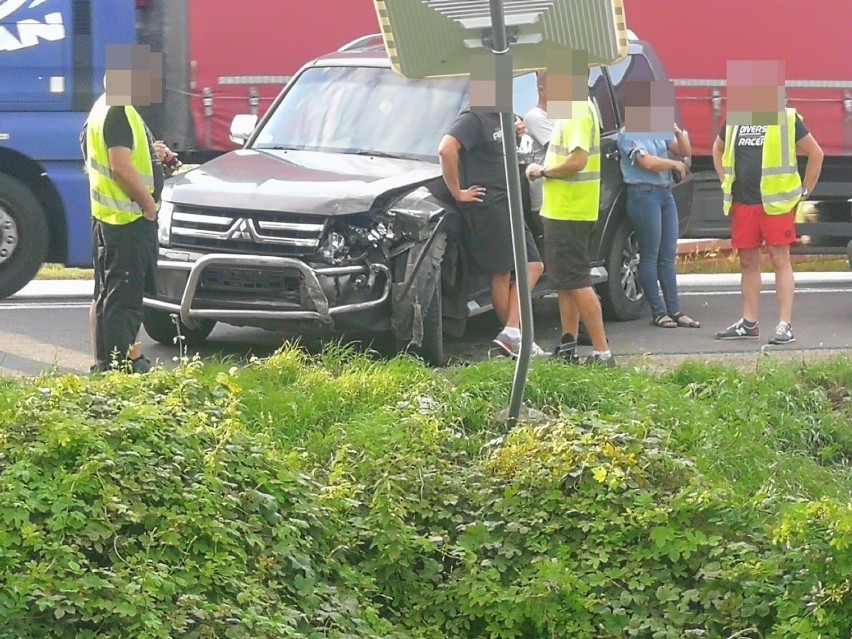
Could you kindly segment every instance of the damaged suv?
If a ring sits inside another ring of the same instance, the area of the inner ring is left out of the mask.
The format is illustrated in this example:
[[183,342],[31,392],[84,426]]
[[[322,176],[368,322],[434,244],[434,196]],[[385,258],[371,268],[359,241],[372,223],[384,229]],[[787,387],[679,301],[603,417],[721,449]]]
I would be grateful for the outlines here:
[[[145,299],[144,328],[153,339],[170,345],[179,331],[190,346],[205,340],[217,322],[292,332],[392,332],[400,348],[411,348],[434,366],[444,363],[444,334],[462,336],[468,318],[491,310],[487,277],[470,275],[468,259],[462,245],[460,219],[442,178],[437,149],[441,137],[468,102],[468,78],[416,80],[402,78],[392,71],[381,36],[369,36],[304,66],[291,80],[259,123],[254,116],[236,116],[231,137],[245,146],[166,182],[159,219],[158,295]],[[590,72],[590,94],[600,114],[602,154],[601,213],[590,268],[609,319],[626,320],[638,317],[644,302],[636,274],[636,247],[624,208],[624,192],[615,140],[621,117],[619,84],[632,77],[631,57],[619,63],[620,77],[615,86],[607,68]],[[534,72],[515,78],[515,112],[522,115],[538,101]],[[658,60],[644,43],[633,41],[629,56],[640,56],[655,72],[639,80],[665,78]],[[688,215],[692,186],[689,178],[675,188],[681,217]],[[544,275],[532,294],[536,298],[552,293]]]

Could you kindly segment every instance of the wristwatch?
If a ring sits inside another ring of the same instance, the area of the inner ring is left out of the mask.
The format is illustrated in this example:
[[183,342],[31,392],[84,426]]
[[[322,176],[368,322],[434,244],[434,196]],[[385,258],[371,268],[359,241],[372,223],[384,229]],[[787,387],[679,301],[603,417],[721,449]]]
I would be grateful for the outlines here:
[[809,191],[805,188],[803,188],[802,196],[802,199],[807,199],[809,195]]
[[547,177],[546,168],[542,168],[540,172],[541,177],[545,178]]

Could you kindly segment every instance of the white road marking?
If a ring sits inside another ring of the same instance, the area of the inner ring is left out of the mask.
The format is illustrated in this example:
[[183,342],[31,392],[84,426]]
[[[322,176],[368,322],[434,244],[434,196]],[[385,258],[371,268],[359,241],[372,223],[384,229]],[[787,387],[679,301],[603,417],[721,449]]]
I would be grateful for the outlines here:
[[7,310],[44,310],[67,309],[88,309],[91,303],[61,302],[55,302],[53,303],[30,303],[8,304],[0,303],[0,311]]
[[2,365],[4,353],[13,355],[17,357],[34,361],[50,366],[54,365],[83,372],[87,371],[92,361],[92,355],[87,352],[82,352],[43,342],[26,335],[0,331],[0,365]]

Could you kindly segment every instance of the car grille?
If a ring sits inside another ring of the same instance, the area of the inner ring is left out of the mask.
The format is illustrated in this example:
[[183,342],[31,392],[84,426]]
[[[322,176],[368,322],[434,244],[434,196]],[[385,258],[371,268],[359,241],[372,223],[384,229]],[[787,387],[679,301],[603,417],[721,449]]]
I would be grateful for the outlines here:
[[199,292],[216,295],[226,295],[235,301],[244,298],[256,299],[262,298],[292,303],[298,305],[302,297],[301,274],[296,270],[232,268],[210,266],[202,271]]
[[171,242],[173,246],[203,251],[258,254],[286,257],[312,255],[316,253],[325,228],[326,219],[306,215],[271,212],[235,211],[224,209],[207,209],[192,207],[176,206],[172,215]]

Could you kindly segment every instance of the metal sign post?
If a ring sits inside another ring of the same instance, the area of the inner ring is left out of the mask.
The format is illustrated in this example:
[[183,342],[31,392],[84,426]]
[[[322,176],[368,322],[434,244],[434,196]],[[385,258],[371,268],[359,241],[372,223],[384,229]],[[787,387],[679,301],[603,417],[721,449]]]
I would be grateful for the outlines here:
[[[525,231],[517,150],[515,143],[514,116],[513,111],[500,111],[504,157],[504,164],[506,171],[515,271],[515,277],[520,307],[521,331],[521,346],[517,359],[510,399],[507,423],[508,427],[515,427],[523,401],[529,367],[533,337],[533,319],[529,281],[527,273],[527,256],[525,238]],[[490,0],[490,7],[492,27],[492,52],[498,56],[507,56],[509,60],[508,68],[512,69],[511,60],[511,51],[507,37],[502,0]],[[510,77],[510,103],[513,96],[513,90]]]

